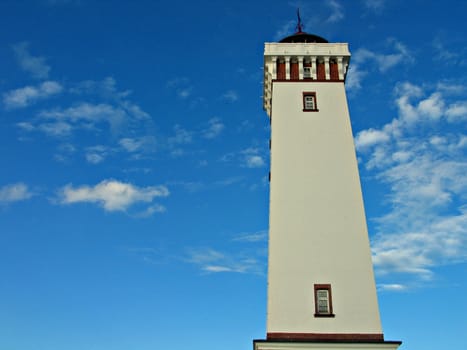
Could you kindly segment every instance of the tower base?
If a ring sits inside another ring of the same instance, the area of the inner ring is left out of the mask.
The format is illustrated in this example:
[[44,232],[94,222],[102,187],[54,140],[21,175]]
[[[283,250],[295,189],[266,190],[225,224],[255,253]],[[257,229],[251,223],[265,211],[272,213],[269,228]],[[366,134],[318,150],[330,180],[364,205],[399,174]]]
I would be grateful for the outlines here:
[[328,340],[316,341],[301,341],[293,340],[295,341],[272,340],[253,340],[253,350],[345,350],[349,349],[356,350],[396,350],[401,345],[402,341],[377,341],[373,342],[365,341]]

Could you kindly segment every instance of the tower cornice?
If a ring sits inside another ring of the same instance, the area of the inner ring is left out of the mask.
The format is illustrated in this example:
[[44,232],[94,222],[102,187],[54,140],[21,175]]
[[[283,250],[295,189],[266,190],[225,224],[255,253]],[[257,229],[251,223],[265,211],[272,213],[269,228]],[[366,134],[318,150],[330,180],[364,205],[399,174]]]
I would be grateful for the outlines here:
[[337,82],[344,82],[351,56],[347,43],[305,42],[280,42],[278,43],[265,43],[264,54],[264,74],[263,107],[270,118],[271,114],[272,85],[274,81],[298,81],[307,82],[314,81]]

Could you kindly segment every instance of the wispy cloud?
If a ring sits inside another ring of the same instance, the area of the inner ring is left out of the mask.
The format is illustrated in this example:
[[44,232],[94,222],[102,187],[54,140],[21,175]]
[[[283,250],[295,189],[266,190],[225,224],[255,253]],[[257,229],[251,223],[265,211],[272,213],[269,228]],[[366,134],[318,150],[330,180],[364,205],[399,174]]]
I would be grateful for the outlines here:
[[242,233],[233,238],[233,241],[244,242],[265,242],[267,239],[268,231],[266,230],[262,230],[264,231],[260,231],[251,233]]
[[452,36],[442,35],[444,34],[440,33],[433,38],[432,42],[432,46],[434,50],[434,55],[433,53],[432,58],[438,66],[440,64],[448,66],[463,66],[467,65],[467,59],[465,58],[466,50],[465,46],[458,44],[460,43],[453,42]]
[[394,67],[404,61],[409,62],[413,61],[412,56],[408,50],[405,45],[395,40],[389,40],[395,51],[394,53],[386,53],[388,54],[377,53],[364,48],[361,48],[356,51],[354,55],[354,61],[359,65],[369,61],[375,63],[377,68],[382,72],[384,72],[393,67]]
[[238,94],[236,91],[232,90],[228,90],[222,95],[222,99],[229,102],[236,102],[239,98]]
[[173,186],[180,186],[187,191],[191,193],[197,192],[205,189],[208,187],[203,182],[197,181],[172,181],[168,183],[168,185]]
[[36,102],[50,97],[59,94],[63,91],[62,85],[57,82],[53,81],[47,81],[35,86],[28,86],[21,88],[9,91],[3,94],[3,101],[5,108],[10,109],[27,107],[31,104]]
[[101,145],[94,145],[96,146],[87,147],[86,150],[85,157],[87,162],[93,164],[98,164],[104,161],[106,157],[107,157],[111,150],[107,146]]
[[193,140],[193,132],[190,131],[184,128],[177,124],[178,125],[175,125],[173,129],[174,131],[174,135],[169,137],[168,139],[169,145],[174,145],[187,144],[192,142]]
[[70,158],[77,150],[77,149],[73,144],[65,142],[57,146],[57,153],[54,154],[54,158],[56,161],[66,163]]
[[209,183],[198,181],[172,181],[167,184],[174,186],[181,186],[185,190],[191,193],[207,190],[214,188],[225,187],[234,185],[238,184],[244,180],[244,176],[230,176],[232,177],[223,178]]
[[28,187],[26,184],[20,182],[18,183],[11,184],[0,187],[0,204],[6,204],[14,202],[26,200],[32,197],[34,194]]
[[458,126],[467,119],[467,111],[456,107],[464,105],[465,100],[454,100],[445,96],[441,90],[429,91],[419,86],[407,82],[398,85],[395,90],[395,104],[399,116],[380,128],[360,131],[356,136],[356,145],[365,170],[375,179],[388,186],[389,195],[385,198],[390,207],[389,212],[375,219],[379,231],[372,239],[374,259],[377,274],[381,276],[390,276],[394,274],[409,274],[417,276],[421,282],[433,278],[433,270],[436,266],[467,260],[467,208],[463,205],[467,191],[467,137]]
[[191,84],[189,79],[185,77],[178,77],[173,79],[172,79],[167,82],[167,87],[174,90],[179,98],[184,99],[186,99],[192,95],[193,88]]
[[165,206],[159,204],[155,204],[146,208],[145,210],[138,213],[134,215],[135,217],[146,218],[153,216],[153,214],[158,213],[163,213],[167,210]]
[[265,166],[265,162],[264,158],[261,154],[261,152],[259,148],[254,147],[250,147],[250,148],[245,149],[240,152],[243,156],[244,164],[245,167],[250,168],[260,168],[264,166]]
[[246,166],[250,168],[257,168],[262,167],[265,165],[265,161],[264,160],[261,156],[257,155],[248,155],[246,158]]
[[243,180],[244,178],[241,176],[233,176],[218,180],[213,183],[215,184],[213,185],[223,187],[227,186],[230,186],[236,184],[237,184]]
[[129,96],[132,92],[129,90],[119,91],[117,88],[117,84],[116,79],[110,76],[100,80],[89,80],[81,81],[77,83],[70,87],[69,92],[73,94],[80,95],[89,95],[98,96],[104,99],[109,100],[122,101]]
[[50,71],[50,66],[46,64],[46,59],[41,56],[33,56],[29,51],[29,42],[22,42],[13,46],[13,50],[20,66],[23,70],[31,74],[33,78],[40,79],[47,79]]
[[359,132],[355,138],[355,145],[357,150],[360,151],[372,146],[376,144],[381,144],[385,142],[390,140],[390,136],[386,132],[382,130],[376,130],[371,128],[366,130]]
[[155,137],[150,135],[146,136],[143,136],[131,138],[129,137],[123,138],[119,140],[119,145],[126,151],[133,154],[138,154],[142,152],[147,153],[155,152],[157,148],[157,142]]
[[379,291],[384,291],[399,292],[407,290],[407,286],[402,284],[378,284],[377,287]]
[[[138,187],[130,183],[126,183],[115,180],[105,180],[94,186],[84,185],[76,187],[70,184],[59,190],[59,202],[62,204],[89,203],[96,203],[105,210],[110,212],[117,211],[125,211],[134,204],[141,202],[146,203],[151,203],[156,197],[167,197],[170,191],[164,186],[160,186]],[[157,212],[157,205],[153,209],[147,208],[147,211],[152,213]]]
[[266,269],[267,251],[267,231],[257,231],[237,234],[233,236],[228,245],[221,250],[216,248],[208,247],[187,249],[187,252],[183,260],[198,267],[202,272],[209,273],[246,273],[251,274],[264,275]]
[[263,168],[266,164],[265,155],[264,157],[265,150],[261,148],[257,147],[249,147],[237,152],[231,152],[223,155],[220,159],[220,161],[225,162],[237,162],[241,167],[252,168]]
[[295,32],[296,20],[289,20],[289,21],[282,25],[282,27],[277,30],[274,36],[274,40],[278,41],[279,40],[283,39],[285,37],[290,35]]
[[368,9],[372,10],[376,12],[380,12],[384,7],[386,3],[386,0],[363,0],[364,6]]
[[352,63],[349,68],[346,79],[346,83],[345,85],[348,90],[353,91],[359,90],[362,87],[361,84],[364,78],[368,73],[368,71],[361,70],[361,69],[358,64],[354,64]]
[[119,107],[104,103],[97,104],[85,103],[81,103],[77,105],[65,109],[59,108],[45,110],[39,113],[39,129],[52,136],[62,136],[70,134],[74,129],[94,130],[99,129],[99,125],[103,123],[109,126],[112,134],[119,134],[122,130],[129,118],[125,110]]
[[414,61],[413,56],[404,44],[391,38],[388,43],[393,52],[387,53],[383,53],[375,52],[365,48],[360,48],[355,51],[352,57],[352,65],[351,65],[348,73],[346,87],[352,91],[358,90],[361,86],[361,82],[369,72],[377,70],[381,73],[385,73],[392,68],[404,63],[410,63]]
[[338,22],[344,18],[344,13],[342,5],[336,0],[327,0],[326,5],[331,9],[331,13],[327,19],[326,18],[326,22],[330,23],[334,23]]
[[[34,117],[15,123],[24,132],[41,132],[49,136],[62,139],[71,137],[77,132],[86,131],[95,135],[99,133],[102,141],[102,136],[112,140],[119,140],[124,139],[126,135],[132,135],[131,139],[140,146],[141,152],[154,150],[154,143],[149,142],[154,136],[148,134],[153,129],[153,122],[148,113],[129,99],[130,90],[121,91],[117,89],[116,82],[113,77],[108,77],[101,80],[89,80],[76,83],[67,83],[70,87],[66,89],[56,81],[47,81],[35,86],[29,86],[8,92],[3,95],[3,101],[6,109],[26,107],[35,102],[62,93],[66,93],[68,97],[74,98],[78,95],[81,101],[73,103],[68,107],[49,107],[36,112]],[[98,163],[104,159],[101,154],[87,152],[86,157],[89,162]],[[120,147],[120,150],[130,151],[128,148]],[[88,100],[94,102],[82,102]],[[119,149],[115,145],[113,149]]]
[[224,130],[225,126],[221,121],[219,118],[211,118],[208,122],[207,126],[202,132],[203,137],[207,139],[211,139],[215,138],[220,135],[223,130]]
[[264,273],[265,265],[264,261],[251,253],[242,252],[235,255],[223,252],[210,248],[201,248],[197,249],[189,249],[184,260],[199,267],[202,272],[209,273],[249,273],[263,275]]

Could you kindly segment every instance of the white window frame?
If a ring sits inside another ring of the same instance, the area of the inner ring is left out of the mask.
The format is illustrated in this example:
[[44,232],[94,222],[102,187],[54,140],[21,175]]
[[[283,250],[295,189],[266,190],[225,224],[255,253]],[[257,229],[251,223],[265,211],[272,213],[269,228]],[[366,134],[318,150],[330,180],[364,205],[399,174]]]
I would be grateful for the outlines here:
[[318,111],[317,106],[316,92],[303,92],[303,111],[310,112],[314,112]]
[[329,284],[315,284],[314,287],[315,309],[315,317],[334,317],[332,304],[332,300],[331,285]]

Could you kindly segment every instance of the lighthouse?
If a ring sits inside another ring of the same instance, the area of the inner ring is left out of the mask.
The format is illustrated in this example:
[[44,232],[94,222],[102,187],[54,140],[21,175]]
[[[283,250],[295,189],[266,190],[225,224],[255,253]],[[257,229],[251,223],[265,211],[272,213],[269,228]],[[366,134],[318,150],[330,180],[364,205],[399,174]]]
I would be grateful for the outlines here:
[[296,33],[277,42],[264,44],[264,79],[263,106],[271,122],[270,157],[271,161],[268,266],[267,323],[266,339],[254,341],[254,350],[325,349],[397,349],[401,341],[385,341],[381,325],[362,194],[345,89],[345,82],[351,56],[347,43],[331,43],[319,36],[303,32],[299,21]]

